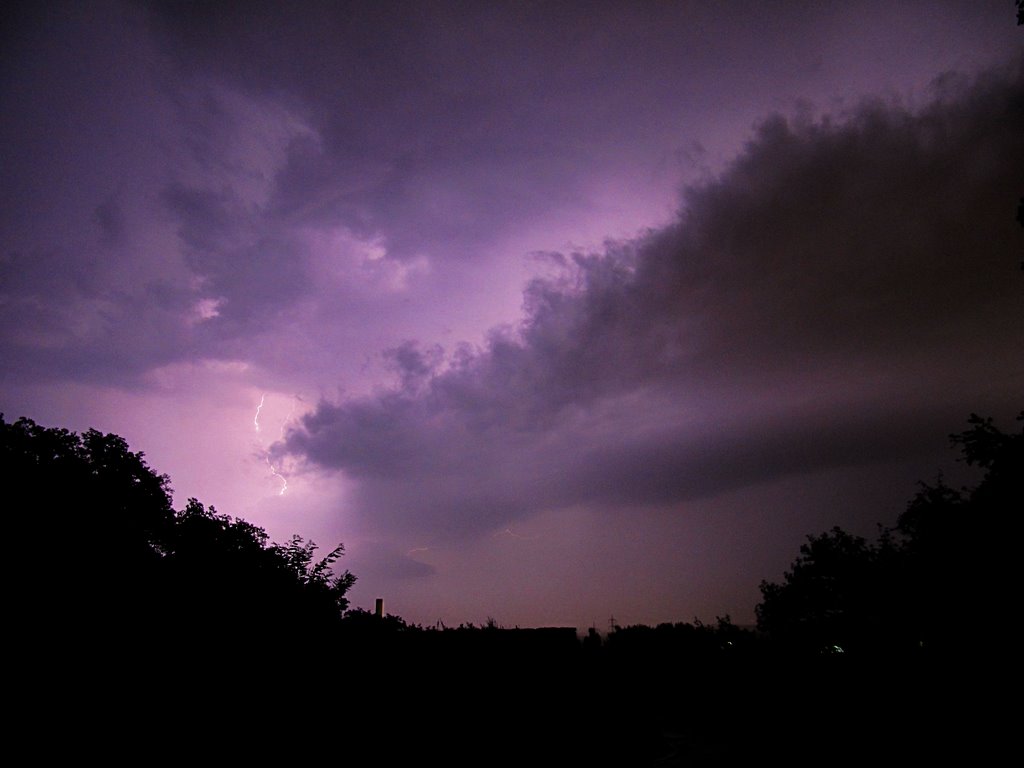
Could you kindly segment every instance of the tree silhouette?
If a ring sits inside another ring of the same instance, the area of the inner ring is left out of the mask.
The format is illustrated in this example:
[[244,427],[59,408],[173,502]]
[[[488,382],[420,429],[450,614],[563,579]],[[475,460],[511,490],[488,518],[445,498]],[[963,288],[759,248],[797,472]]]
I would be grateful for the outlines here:
[[14,638],[134,640],[145,637],[180,641],[295,638],[336,629],[348,604],[345,595],[356,579],[347,571],[335,576],[331,568],[344,552],[340,545],[323,558],[315,559],[316,544],[295,536],[286,544],[270,544],[266,531],[243,520],[235,520],[192,499],[179,513],[172,508],[169,478],[150,469],[141,452],[134,454],[120,436],[88,430],[80,436],[68,430],[45,428],[26,418],[7,424],[0,413],[0,469],[3,485],[17,499],[9,508],[8,570],[15,598],[8,604]]
[[356,579],[347,571],[335,577],[330,567],[344,552],[340,545],[321,561],[312,560],[317,545],[294,535],[286,545],[269,544],[266,531],[243,520],[235,520],[190,498],[187,507],[176,515],[174,525],[163,543],[165,552],[163,564],[170,577],[168,600],[174,619],[166,631],[190,633],[199,629],[226,639],[251,637],[285,639],[336,631],[348,602],[345,594]]
[[[756,608],[759,628],[787,647],[818,652],[841,649],[859,652],[924,650],[944,654],[960,653],[985,641],[977,630],[981,622],[1006,611],[1013,598],[1015,553],[1011,549],[1019,531],[1018,517],[1024,506],[1024,433],[1003,433],[990,419],[971,414],[969,429],[949,436],[967,463],[985,470],[982,479],[974,488],[952,489],[940,478],[933,484],[923,483],[892,529],[883,529],[876,544],[837,528],[818,537],[810,536],[781,583],[761,582],[762,601]],[[1024,423],[1024,411],[1016,419]]]
[[821,651],[841,651],[856,644],[866,623],[876,623],[872,611],[877,552],[864,538],[847,533],[837,526],[829,532],[807,538],[807,543],[801,546],[799,556],[786,573],[782,584],[761,582],[763,601],[756,608],[759,629],[782,641]]

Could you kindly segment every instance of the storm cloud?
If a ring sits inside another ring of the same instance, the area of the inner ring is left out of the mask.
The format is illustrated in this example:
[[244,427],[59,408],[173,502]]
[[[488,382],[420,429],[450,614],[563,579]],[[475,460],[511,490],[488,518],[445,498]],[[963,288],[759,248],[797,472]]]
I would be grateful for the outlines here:
[[735,161],[717,178],[684,190],[676,223],[598,252],[557,255],[559,274],[531,282],[524,295],[525,316],[519,327],[496,329],[482,347],[456,349],[445,359],[408,343],[392,353],[399,383],[374,395],[321,403],[275,450],[345,474],[359,483],[357,508],[370,527],[477,536],[538,512],[583,504],[600,507],[679,502],[801,473],[876,462],[932,449],[972,410],[1013,411],[1024,379],[1024,292],[1018,268],[1022,237],[1013,215],[1024,171],[1024,74],[1019,67],[973,79],[945,78],[935,83],[932,102],[916,110],[878,99],[844,114],[817,119],[775,115],[762,123]]

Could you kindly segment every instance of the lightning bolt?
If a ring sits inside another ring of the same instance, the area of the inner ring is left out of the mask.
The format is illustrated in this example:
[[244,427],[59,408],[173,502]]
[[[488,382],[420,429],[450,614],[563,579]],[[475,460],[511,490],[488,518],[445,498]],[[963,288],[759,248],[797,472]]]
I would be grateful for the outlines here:
[[283,496],[288,487],[288,482],[285,476],[279,472],[277,470],[273,465],[268,455],[266,461],[272,475],[278,478],[282,481],[282,486],[279,491],[278,495]]
[[260,426],[259,421],[260,413],[264,405],[265,399],[265,393],[261,396],[261,400],[256,410],[254,418],[254,426],[256,432],[260,432]]
[[[263,458],[271,475],[280,481],[280,486],[277,496],[283,496],[289,488],[289,482],[284,472],[286,464],[282,457],[282,463],[275,465],[271,455],[265,446],[270,436],[263,435],[261,420],[264,407],[268,407],[268,415],[272,421],[277,420],[274,407],[276,403],[276,393],[272,393],[271,403],[267,403],[267,393],[263,392],[254,414],[253,419],[254,430],[262,435],[255,440],[256,446],[256,458]],[[287,429],[304,400],[296,393],[291,399],[291,406],[287,416],[279,423],[279,440],[285,440]]]
[[415,547],[407,551],[407,556],[411,556],[413,554],[417,552],[425,551],[429,551],[430,547]]
[[[265,460],[271,474],[281,481],[281,487],[278,493],[279,497],[284,495],[289,486],[287,478],[275,467],[269,455],[265,451],[261,451],[264,455]],[[253,420],[254,428],[257,433],[261,432],[260,418],[266,399],[266,393],[263,393],[255,413]],[[284,424],[281,425],[281,435],[284,436]],[[293,401],[292,412],[294,412],[295,405]],[[288,418],[292,417],[290,413]]]

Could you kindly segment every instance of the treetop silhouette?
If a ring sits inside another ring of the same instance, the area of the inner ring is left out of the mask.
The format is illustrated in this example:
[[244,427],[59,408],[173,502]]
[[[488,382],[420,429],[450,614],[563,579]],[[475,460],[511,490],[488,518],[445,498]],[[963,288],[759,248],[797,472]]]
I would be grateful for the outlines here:
[[950,435],[951,443],[959,448],[966,463],[985,470],[981,481],[972,488],[951,489],[940,476],[934,484],[922,483],[893,528],[882,528],[876,544],[837,528],[818,536],[810,536],[781,583],[761,582],[762,601],[756,608],[758,628],[786,647],[820,652],[830,648],[868,652],[930,652],[953,654],[986,641],[976,627],[1011,606],[1014,553],[1009,549],[1019,529],[1019,515],[1024,506],[1024,411],[1016,419],[1023,424],[1020,433],[1004,433],[989,419],[971,413],[968,430]]
[[80,436],[65,429],[43,428],[27,417],[8,424],[0,413],[0,462],[5,486],[19,491],[9,513],[13,541],[21,544],[14,555],[16,596],[12,606],[16,631],[27,637],[130,639],[147,638],[220,641],[304,638],[317,631],[326,636],[338,627],[348,603],[346,594],[356,579],[348,570],[336,575],[332,567],[345,551],[342,544],[317,560],[315,543],[296,535],[284,544],[271,543],[264,529],[220,513],[192,498],[181,511],[173,510],[169,478],[150,469],[141,452],[132,452],[123,438],[89,429]]

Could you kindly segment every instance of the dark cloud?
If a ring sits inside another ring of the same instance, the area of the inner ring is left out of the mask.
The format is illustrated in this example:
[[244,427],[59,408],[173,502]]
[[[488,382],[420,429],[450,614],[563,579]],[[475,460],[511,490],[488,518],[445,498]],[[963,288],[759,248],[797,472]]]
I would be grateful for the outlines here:
[[[153,4],[153,25],[186,73],[209,73],[251,93],[288,102],[317,130],[317,139],[298,138],[291,143],[286,167],[280,171],[271,205],[277,213],[315,223],[343,224],[361,237],[380,237],[391,258],[405,259],[426,253],[438,258],[471,258],[488,238],[512,225],[517,213],[544,211],[551,183],[541,185],[539,173],[570,191],[569,168],[540,160],[552,139],[538,137],[534,111],[525,102],[534,92],[506,93],[508,86],[518,90],[523,66],[503,70],[512,55],[522,66],[532,60],[531,54],[493,48],[506,34],[521,35],[494,18],[480,26],[473,18],[494,16],[491,10],[471,7],[432,10],[400,4],[308,4],[299,15],[271,3],[241,8],[229,4],[183,9],[175,4]],[[512,163],[520,168],[516,174],[502,173]],[[510,130],[521,129],[513,141]]]
[[[109,3],[61,11],[23,9],[12,15],[0,78],[5,110],[0,126],[4,183],[0,191],[1,257],[20,274],[2,286],[11,328],[6,331],[22,369],[72,371],[79,361],[106,361],[110,381],[132,381],[148,367],[187,358],[239,358],[296,380],[315,370],[317,388],[340,373],[325,362],[342,345],[360,359],[431,321],[431,343],[456,324],[462,330],[515,310],[486,312],[490,293],[511,282],[509,260],[538,243],[561,246],[581,220],[591,229],[605,208],[664,206],[664,192],[680,168],[666,157],[700,139],[701,174],[717,164],[719,155],[771,101],[757,79],[784,84],[820,57],[819,43],[774,45],[821,20],[805,8],[768,15],[756,4],[720,15],[705,9],[672,5],[642,11],[612,3],[593,6],[445,4],[410,8],[407,3],[305,3],[301,13],[274,3]],[[557,358],[560,365],[599,366],[600,345]],[[564,382],[562,398],[576,399],[584,378],[555,370],[542,375]],[[514,363],[516,340],[496,354],[489,376]],[[559,345],[556,324],[536,324],[537,344]],[[527,297],[536,306],[561,299],[538,283]],[[641,349],[622,375],[659,362]],[[613,289],[610,307],[578,304],[579,313],[622,310]],[[117,337],[149,328],[156,335],[148,345]],[[597,262],[580,271],[582,281],[597,281]],[[63,341],[41,335],[46,328],[62,328]],[[586,386],[609,387],[607,370]],[[18,293],[26,280],[49,290]],[[671,357],[673,347],[641,337]],[[633,335],[626,322],[615,332]]]
[[931,104],[915,112],[890,102],[872,102],[842,116],[820,120],[774,117],[761,124],[743,152],[719,178],[686,190],[676,224],[596,254],[576,254],[560,277],[534,281],[525,293],[526,318],[519,330],[496,331],[482,350],[461,350],[441,369],[410,344],[392,352],[401,385],[376,395],[320,405],[276,450],[299,455],[322,467],[341,470],[358,482],[358,506],[369,527],[424,530],[455,537],[494,529],[522,515],[575,504],[612,505],[678,502],[791,475],[902,458],[942,447],[945,434],[973,409],[1012,414],[1024,375],[1024,291],[1017,268],[1022,238],[1013,216],[1024,170],[1024,70],[1018,67],[969,82],[942,80]]
[[369,580],[392,579],[402,580],[423,578],[435,573],[434,567],[426,563],[413,559],[409,553],[402,553],[382,542],[361,542],[347,551],[346,566],[361,578]]
[[312,287],[308,271],[308,257],[304,247],[285,227],[276,227],[262,218],[262,212],[247,205],[228,189],[218,191],[173,184],[164,189],[163,201],[179,222],[178,233],[187,254],[187,262],[201,282],[201,293],[220,302],[217,324],[243,323],[260,325],[272,321],[277,310],[288,307],[298,299],[309,294]]
[[418,343],[411,341],[406,341],[397,347],[385,350],[384,357],[391,365],[392,369],[397,373],[402,391],[414,392],[434,374],[443,361],[444,351],[440,345],[436,345],[424,350]]
[[0,378],[7,382],[74,381],[141,385],[144,375],[152,369],[187,358],[194,353],[201,338],[185,319],[190,310],[189,298],[176,289],[160,283],[153,283],[148,291],[136,296],[113,292],[90,296],[80,293],[70,293],[62,304],[50,285],[42,298],[30,293],[6,294],[0,291],[0,334],[4,363]]
[[[660,152],[649,155],[645,146],[709,116],[704,78],[710,65],[721,76],[721,61],[750,62],[745,79],[766,66],[747,43],[763,33],[758,7],[717,17],[700,9],[668,6],[638,10],[615,4],[588,5],[585,12],[571,3],[553,5],[452,3],[412,7],[406,3],[309,3],[298,14],[275,3],[194,5],[149,3],[151,26],[166,51],[190,77],[211,75],[251,94],[289,104],[318,134],[293,141],[271,204],[279,214],[346,226],[363,237],[379,237],[391,258],[408,259],[425,253],[439,260],[478,261],[489,257],[483,246],[556,208],[587,207],[592,177],[607,174],[633,152],[653,167]],[[781,28],[807,24],[796,11],[773,19]],[[730,53],[708,46],[707,37],[717,32]],[[714,93],[715,102],[742,97],[743,93]]]
[[195,340],[191,320],[195,297],[172,257],[160,252],[158,237],[137,238],[145,178],[155,158],[166,161],[166,146],[153,150],[166,135],[166,127],[151,119],[158,108],[145,96],[152,68],[131,13],[115,4],[24,9],[5,18],[11,46],[4,46],[0,72],[0,98],[7,107],[0,121],[0,164],[4,178],[0,199],[0,375],[6,381],[135,381],[150,368],[185,357]]
[[97,271],[94,259],[71,258],[69,254],[57,248],[28,252],[12,251],[0,255],[0,283],[8,301],[20,298],[28,303],[41,303],[50,296],[64,302],[78,295],[89,297],[95,296],[101,291],[102,283]]

